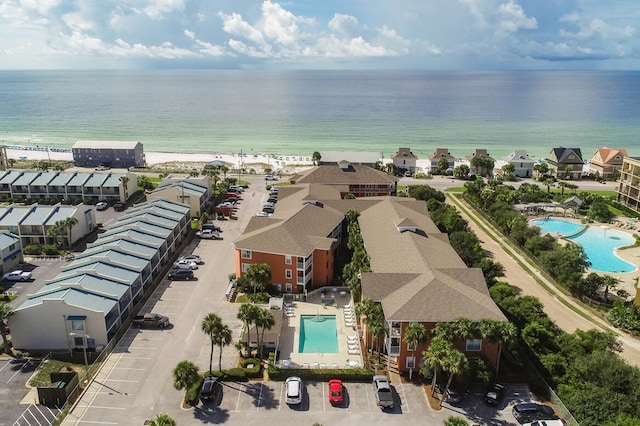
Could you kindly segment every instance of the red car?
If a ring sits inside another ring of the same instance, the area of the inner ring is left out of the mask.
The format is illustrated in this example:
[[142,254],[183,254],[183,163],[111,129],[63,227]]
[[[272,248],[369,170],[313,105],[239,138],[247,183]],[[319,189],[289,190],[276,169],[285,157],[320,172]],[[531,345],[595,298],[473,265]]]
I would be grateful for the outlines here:
[[343,404],[343,390],[342,381],[339,379],[332,379],[328,381],[329,389],[329,401],[331,405],[339,405]]

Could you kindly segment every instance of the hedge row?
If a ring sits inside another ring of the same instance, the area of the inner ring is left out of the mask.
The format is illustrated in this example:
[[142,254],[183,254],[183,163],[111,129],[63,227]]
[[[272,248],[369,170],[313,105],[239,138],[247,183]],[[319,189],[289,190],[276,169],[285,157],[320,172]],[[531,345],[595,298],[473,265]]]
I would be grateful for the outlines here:
[[370,370],[363,368],[334,369],[290,368],[278,368],[270,364],[268,368],[268,372],[270,380],[284,380],[288,377],[293,376],[297,376],[306,380],[325,381],[334,378],[339,378],[344,381],[353,382],[371,382],[373,374]]

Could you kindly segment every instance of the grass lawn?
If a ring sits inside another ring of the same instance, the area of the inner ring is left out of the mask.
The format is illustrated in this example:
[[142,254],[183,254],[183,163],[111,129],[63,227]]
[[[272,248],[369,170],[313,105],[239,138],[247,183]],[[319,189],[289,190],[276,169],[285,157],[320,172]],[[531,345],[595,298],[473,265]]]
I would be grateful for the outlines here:
[[44,364],[30,381],[28,385],[35,387],[47,387],[51,385],[50,377],[50,373],[54,372],[67,371],[70,369],[77,372],[80,377],[84,376],[85,368],[84,364],[77,364],[49,359]]

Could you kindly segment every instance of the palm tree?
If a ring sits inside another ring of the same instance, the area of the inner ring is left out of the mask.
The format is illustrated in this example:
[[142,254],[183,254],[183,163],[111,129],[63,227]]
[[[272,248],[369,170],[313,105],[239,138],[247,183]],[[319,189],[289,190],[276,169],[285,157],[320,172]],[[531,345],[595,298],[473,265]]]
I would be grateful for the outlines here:
[[314,151],[311,158],[314,166],[319,164],[319,162],[321,159],[321,155],[318,151]]
[[[54,243],[57,238],[58,237],[62,237],[64,232],[63,226],[62,225],[62,221],[56,221],[52,226],[48,228],[46,232],[47,236],[52,237],[53,237]],[[57,242],[61,245],[63,243]]]
[[[426,343],[427,337],[426,331],[422,323],[413,322],[406,328],[404,336],[404,340],[411,349],[412,353],[412,357],[415,359],[414,355],[416,347],[425,343]],[[409,369],[409,381],[412,377],[413,366]]]
[[216,344],[220,347],[219,360],[219,371],[222,371],[221,364],[222,353],[223,347],[229,345],[232,341],[232,335],[228,326],[222,322],[222,319],[217,315],[213,313],[209,313],[202,321],[201,328],[203,332],[209,336],[211,343],[210,362],[209,371],[212,371],[212,361],[214,345]]
[[609,289],[610,290],[614,289],[618,286],[619,282],[618,279],[610,275],[605,275],[603,278],[603,285],[605,286],[604,295],[604,302],[608,302]]
[[255,295],[257,288],[264,289],[271,279],[271,269],[269,265],[265,263],[259,264],[253,264],[248,267],[245,273],[245,275],[252,285]]
[[155,419],[150,420],[147,424],[150,426],[175,426],[177,425],[176,421],[167,414],[165,413],[161,413],[156,416]]
[[263,342],[264,334],[265,330],[270,330],[275,324],[275,320],[273,315],[270,311],[265,309],[261,309],[259,314],[256,320],[255,319],[256,328],[261,328],[261,332],[258,340],[259,350],[259,358],[262,359],[263,347]]
[[174,382],[174,387],[178,390],[184,389],[187,390],[197,382],[198,378],[198,369],[196,365],[190,361],[185,360],[178,363],[176,367],[172,371]]
[[71,232],[74,225],[78,224],[78,219],[75,217],[71,216],[63,220],[61,224],[63,228],[66,228],[67,232],[67,237],[69,245],[70,248],[71,246]]
[[4,302],[0,302],[0,333],[3,342],[5,353],[9,354],[10,352],[8,345],[6,332],[5,325],[10,317],[14,315],[13,308],[8,304]]
[[201,229],[203,225],[209,221],[210,217],[208,213],[207,212],[203,212],[201,215],[200,220],[200,227]]
[[448,341],[440,337],[434,337],[431,342],[428,349],[422,352],[423,360],[423,365],[421,366],[420,373],[424,376],[428,376],[432,371],[433,375],[431,385],[432,389],[432,396],[435,392],[435,386],[437,382],[437,374],[442,366],[442,359],[447,352],[451,349],[451,343]]
[[124,196],[124,201],[125,201],[129,198],[128,195],[128,187],[129,177],[125,176],[121,176],[119,180],[122,183]]
[[[451,383],[454,376],[462,373],[466,371],[469,367],[468,359],[465,354],[451,347],[449,351],[444,355],[442,359],[441,366],[444,371],[449,373],[449,377],[447,383],[443,392],[443,395],[446,395]],[[442,405],[443,397],[440,401],[440,405]]]
[[237,318],[243,321],[244,326],[243,333],[245,337],[246,345],[249,346],[251,342],[250,337],[250,333],[251,325],[254,324],[259,315],[261,308],[255,304],[245,303],[240,306],[237,316]]

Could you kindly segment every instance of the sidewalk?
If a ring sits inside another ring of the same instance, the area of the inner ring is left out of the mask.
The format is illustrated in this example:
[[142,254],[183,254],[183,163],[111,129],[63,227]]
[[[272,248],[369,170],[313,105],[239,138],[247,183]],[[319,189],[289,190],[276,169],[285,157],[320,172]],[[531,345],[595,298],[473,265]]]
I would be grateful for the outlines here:
[[640,368],[640,341],[633,337],[613,327],[590,311],[582,306],[571,297],[556,289],[555,284],[546,279],[537,268],[526,256],[513,249],[499,231],[485,221],[463,202],[455,197],[448,194],[446,199],[447,203],[456,207],[464,219],[468,221],[470,229],[477,235],[483,248],[488,252],[493,260],[502,264],[505,268],[505,276],[501,280],[507,282],[519,290],[521,295],[531,295],[539,299],[544,306],[545,311],[556,323],[560,328],[569,333],[573,332],[577,329],[587,330],[595,328],[601,331],[611,331],[616,335],[623,348],[621,355],[629,364]]

